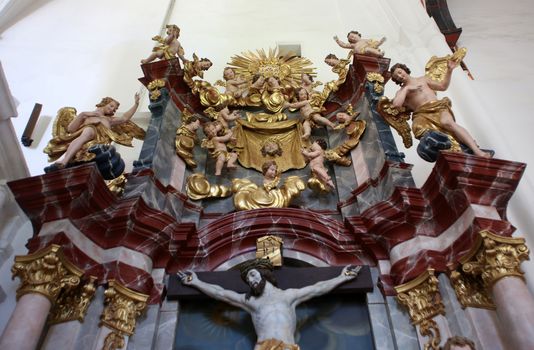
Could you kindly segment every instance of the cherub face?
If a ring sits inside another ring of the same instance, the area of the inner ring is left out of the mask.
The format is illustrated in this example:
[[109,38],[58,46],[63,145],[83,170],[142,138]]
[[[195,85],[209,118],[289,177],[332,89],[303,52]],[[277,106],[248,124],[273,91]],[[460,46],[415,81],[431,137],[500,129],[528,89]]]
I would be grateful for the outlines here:
[[347,38],[348,38],[349,43],[357,43],[361,38],[361,36],[357,34],[353,33],[350,33]]
[[339,112],[336,114],[336,118],[339,123],[345,123],[351,120],[353,118],[350,115],[344,112]]
[[270,166],[265,173],[264,176],[269,179],[273,179],[276,177],[277,173],[277,166],[274,164]]
[[223,76],[225,80],[230,80],[235,78],[235,74],[234,70],[230,68],[226,68],[224,71]]
[[312,82],[309,75],[305,73],[304,72],[301,76],[302,83],[303,82],[307,84],[313,83]]
[[308,96],[307,91],[303,89],[300,89],[298,92],[298,97],[299,101],[303,101],[307,100]]
[[111,101],[103,107],[103,109],[104,115],[109,116],[110,116],[114,115],[118,108],[118,103],[115,101]]
[[197,130],[200,126],[200,121],[198,118],[197,120],[191,123],[190,124],[193,130]]
[[212,66],[212,62],[210,61],[200,61],[199,65],[201,70],[207,70]]
[[323,61],[327,64],[332,67],[334,67],[339,63],[339,59],[331,58],[327,58]]

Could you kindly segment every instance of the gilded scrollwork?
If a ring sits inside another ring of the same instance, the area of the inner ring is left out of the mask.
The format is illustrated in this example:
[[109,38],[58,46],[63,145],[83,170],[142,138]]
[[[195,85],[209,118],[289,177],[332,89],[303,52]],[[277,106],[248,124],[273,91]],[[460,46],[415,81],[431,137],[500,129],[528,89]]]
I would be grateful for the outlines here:
[[373,83],[373,87],[374,91],[378,94],[382,94],[384,91],[384,78],[380,73],[374,72],[368,72],[366,76],[367,81],[371,83]]
[[76,287],[80,282],[83,271],[78,268],[67,260],[62,253],[60,246],[53,244],[35,253],[24,256],[15,256],[15,263],[11,268],[13,278],[18,277],[22,281],[17,291],[17,300],[22,296],[29,293],[38,293],[48,298],[53,305],[62,289],[68,289]]
[[161,95],[161,93],[160,89],[164,87],[165,87],[165,81],[161,79],[157,79],[152,81],[147,85],[147,89],[149,90],[150,94],[150,100],[153,101],[158,100]]
[[106,336],[102,349],[103,350],[113,350],[122,349],[125,345],[125,341],[124,336],[117,332],[113,331]]
[[67,290],[60,294],[54,307],[51,311],[48,321],[49,324],[54,324],[77,320],[83,322],[85,316],[90,303],[93,298],[96,291],[96,277],[91,276],[83,285],[81,284],[76,288]]
[[471,254],[462,259],[462,270],[466,273],[471,275],[480,276],[487,289],[491,289],[494,284],[503,277],[512,276],[518,277],[524,279],[520,266],[521,262],[529,259],[529,250],[523,238],[516,238],[499,236],[489,231],[484,230],[479,233],[479,243],[474,248]]
[[398,302],[407,307],[412,323],[419,326],[420,332],[422,336],[429,336],[429,341],[425,345],[425,349],[439,349],[440,335],[438,327],[432,319],[436,316],[445,314],[445,310],[438,287],[439,282],[432,269],[429,269],[413,280],[409,282],[395,287]]
[[195,173],[188,177],[186,183],[186,192],[189,198],[193,200],[199,200],[209,198],[224,198],[232,195],[231,188],[227,186],[215,184],[210,184],[205,175],[201,173]]
[[110,280],[108,289],[105,292],[105,307],[101,319],[101,324],[105,325],[111,329],[116,331],[121,335],[126,335],[130,336],[134,333],[137,319],[146,308],[148,296],[131,290],[123,286],[114,280]]

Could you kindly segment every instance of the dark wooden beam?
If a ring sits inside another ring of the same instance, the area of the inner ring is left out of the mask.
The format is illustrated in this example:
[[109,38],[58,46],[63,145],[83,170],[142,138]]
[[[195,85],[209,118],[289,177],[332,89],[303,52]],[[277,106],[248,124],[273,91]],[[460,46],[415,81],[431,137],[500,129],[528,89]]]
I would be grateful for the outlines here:
[[[343,268],[342,266],[334,266],[330,267],[284,267],[274,271],[280,289],[301,288],[315,283],[333,278],[340,274]],[[239,270],[231,270],[230,271],[212,272],[197,272],[199,279],[206,282],[219,285],[224,288],[235,291],[239,293],[246,293],[249,289],[248,285],[242,281]],[[373,285],[369,266],[363,266],[357,278],[338,287],[330,293],[336,294],[361,293],[373,292]],[[193,287],[184,286],[176,275],[170,275],[167,288],[167,299],[172,300],[202,299],[208,297]]]

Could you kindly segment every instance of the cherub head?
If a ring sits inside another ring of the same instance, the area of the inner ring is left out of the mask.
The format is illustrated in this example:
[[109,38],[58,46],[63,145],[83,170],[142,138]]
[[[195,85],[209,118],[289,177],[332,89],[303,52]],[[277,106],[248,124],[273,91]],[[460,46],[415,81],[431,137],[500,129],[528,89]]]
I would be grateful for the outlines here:
[[264,142],[260,150],[264,158],[265,157],[269,156],[273,157],[277,156],[281,156],[283,152],[282,147],[279,141],[275,139],[270,138]]
[[205,124],[204,123],[203,130],[205,135],[210,139],[217,136],[218,133],[222,128],[220,123],[216,121],[212,122],[209,122]]
[[200,69],[205,71],[209,69],[212,65],[212,63],[209,59],[205,58],[201,58],[199,62],[199,67]]
[[312,76],[310,74],[306,73],[302,73],[301,75],[301,79],[303,83],[307,84],[311,84],[314,80]]
[[96,107],[102,109],[105,116],[113,116],[117,110],[120,104],[119,102],[114,99],[110,97],[105,97],[103,98],[102,98],[101,102],[96,105]]
[[323,150],[326,150],[327,148],[327,144],[325,140],[320,138],[319,139],[315,139],[313,143],[312,144],[312,149],[317,149],[317,147],[319,147]]
[[403,85],[405,83],[411,72],[411,71],[405,64],[397,63],[392,66],[390,70],[391,76],[391,78],[395,83],[399,85]]
[[265,162],[262,164],[262,173],[266,179],[271,180],[275,179],[278,173],[278,168],[277,164],[274,160],[270,160]]
[[180,28],[176,25],[172,24],[170,25],[166,25],[166,31],[167,35],[173,35],[177,38],[178,38],[180,33]]
[[297,93],[297,97],[299,101],[304,101],[308,99],[309,95],[307,90],[303,88],[300,88]]
[[276,77],[272,76],[268,78],[267,81],[268,86],[272,88],[280,88],[280,80]]
[[235,78],[235,73],[234,69],[230,67],[226,67],[223,72],[223,78],[226,80],[231,80]]
[[188,118],[186,122],[186,126],[187,124],[191,130],[197,130],[200,126],[200,120],[199,118],[195,116],[192,116]]
[[325,58],[324,61],[326,64],[332,67],[334,67],[338,65],[340,61],[338,57],[336,55],[332,54],[328,54]]
[[347,34],[347,38],[350,44],[351,43],[357,43],[361,38],[361,34],[357,31],[353,31],[355,30],[351,31]]

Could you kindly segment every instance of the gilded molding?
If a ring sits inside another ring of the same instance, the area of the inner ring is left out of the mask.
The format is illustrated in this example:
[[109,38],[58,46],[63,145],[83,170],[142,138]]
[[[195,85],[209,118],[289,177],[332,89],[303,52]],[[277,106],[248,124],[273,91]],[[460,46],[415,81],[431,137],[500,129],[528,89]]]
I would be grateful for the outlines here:
[[148,296],[144,294],[133,291],[123,286],[114,280],[109,280],[109,286],[105,293],[105,307],[101,319],[100,325],[104,324],[121,335],[126,335],[130,336],[134,333],[137,319],[146,308]]
[[374,83],[373,87],[374,91],[378,94],[382,94],[384,91],[384,78],[380,73],[374,72],[368,72],[366,76],[367,81],[371,82],[369,83]]
[[502,237],[494,234],[489,231],[484,230],[479,233],[479,240],[471,252],[465,258],[460,261],[462,264],[462,269],[465,273],[476,276],[480,276],[485,286],[488,290],[499,280],[504,277],[513,276],[524,279],[520,266],[521,262],[529,259],[529,250],[523,238]]
[[445,310],[438,287],[439,282],[437,278],[434,274],[434,269],[429,269],[410,282],[395,287],[397,294],[397,301],[408,308],[412,324],[419,326],[420,335],[429,337],[429,341],[425,345],[425,349],[439,349],[440,337],[440,333],[437,324],[431,319],[435,316],[445,314]]
[[79,285],[83,271],[74,265],[64,257],[60,246],[53,244],[32,254],[15,257],[15,262],[11,270],[13,279],[18,276],[22,283],[17,290],[16,294],[17,300],[22,296],[29,293],[37,293],[42,295],[49,299],[53,305],[63,288],[68,289],[74,288]]
[[60,294],[55,305],[50,314],[48,321],[49,324],[54,324],[78,320],[78,321],[83,322],[85,316],[88,308],[93,298],[96,291],[96,277],[90,276],[88,281],[84,284],[72,289],[66,291]]
[[452,271],[450,277],[450,281],[455,291],[458,300],[464,309],[467,307],[486,308],[485,309],[495,310],[496,307],[490,295],[479,278],[466,274],[461,271]]

